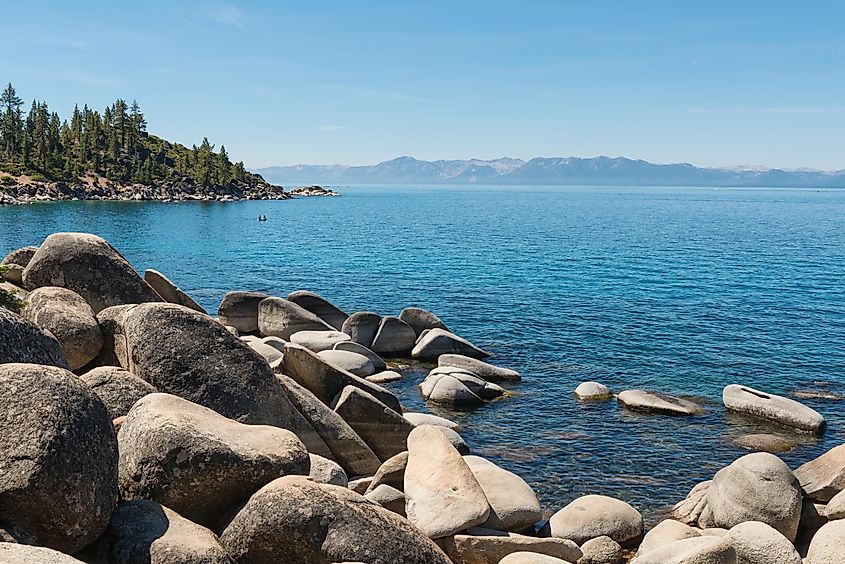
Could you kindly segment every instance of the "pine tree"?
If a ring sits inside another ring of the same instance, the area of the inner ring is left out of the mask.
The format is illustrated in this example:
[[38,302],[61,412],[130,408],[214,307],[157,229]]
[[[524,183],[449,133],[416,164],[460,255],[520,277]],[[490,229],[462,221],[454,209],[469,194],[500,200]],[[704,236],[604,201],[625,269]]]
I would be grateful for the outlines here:
[[21,108],[23,101],[18,95],[10,82],[0,96],[0,107],[2,110],[2,128],[0,128],[0,138],[2,138],[3,151],[6,159],[10,159],[16,155],[20,150],[21,138]]

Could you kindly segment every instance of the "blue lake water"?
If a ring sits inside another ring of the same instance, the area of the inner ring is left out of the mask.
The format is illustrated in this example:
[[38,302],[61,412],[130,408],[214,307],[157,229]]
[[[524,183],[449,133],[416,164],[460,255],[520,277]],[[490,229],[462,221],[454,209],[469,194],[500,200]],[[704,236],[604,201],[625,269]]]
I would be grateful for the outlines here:
[[[252,289],[283,295],[300,288],[323,294],[348,312],[365,309],[393,315],[409,304],[432,309],[453,329],[496,354],[493,362],[519,370],[524,377],[507,399],[464,413],[429,407],[466,425],[462,433],[475,451],[522,475],[537,491],[546,509],[555,510],[580,494],[599,493],[621,497],[648,513],[683,498],[689,488],[745,452],[729,444],[731,436],[772,429],[723,411],[720,392],[727,383],[741,383],[784,395],[799,389],[845,393],[845,191],[676,188],[406,187],[341,187],[342,197],[273,202],[211,203],[61,203],[0,208],[0,254],[25,244],[37,244],[54,231],[87,231],[106,237],[137,267],[162,270],[211,312],[227,290]],[[684,418],[630,413],[614,402],[577,403],[571,391],[582,380],[600,380],[615,390],[642,388],[698,398],[708,410],[704,415]],[[830,426],[822,439],[799,437],[800,447],[781,456],[794,467],[845,440],[845,401],[803,400],[826,416]],[[426,372],[416,367],[393,386],[408,409],[426,409],[415,386]],[[258,213],[269,216],[266,224],[255,221]]]

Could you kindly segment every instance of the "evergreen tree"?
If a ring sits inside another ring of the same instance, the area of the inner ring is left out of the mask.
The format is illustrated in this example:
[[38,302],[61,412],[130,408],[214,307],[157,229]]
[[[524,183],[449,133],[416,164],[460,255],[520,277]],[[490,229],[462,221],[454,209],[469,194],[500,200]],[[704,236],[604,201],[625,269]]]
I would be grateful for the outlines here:
[[0,96],[0,109],[2,109],[2,127],[0,130],[0,139],[2,139],[3,152],[6,159],[10,159],[16,155],[20,149],[21,141],[21,113],[20,109],[23,104],[23,100],[19,97],[11,83],[9,83]]

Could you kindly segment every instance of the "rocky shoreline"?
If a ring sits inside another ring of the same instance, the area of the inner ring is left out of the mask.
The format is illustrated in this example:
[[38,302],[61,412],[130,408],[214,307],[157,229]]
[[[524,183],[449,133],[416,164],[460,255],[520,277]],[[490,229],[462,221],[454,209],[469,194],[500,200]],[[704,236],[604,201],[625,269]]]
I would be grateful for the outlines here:
[[204,201],[230,202],[246,200],[286,200],[298,197],[329,196],[340,196],[340,194],[328,188],[317,186],[296,187],[286,192],[283,187],[265,182],[250,183],[233,181],[231,185],[224,187],[207,187],[199,186],[183,180],[159,183],[153,186],[141,184],[122,184],[100,178],[88,182],[70,183],[61,181],[55,182],[28,181],[9,185],[0,185],[0,205],[13,205],[42,202],[61,201],[151,201],[167,202]]
[[[431,367],[417,387],[427,403],[448,408],[510,400],[506,386],[519,386],[520,374],[489,362],[491,354],[459,335],[434,313],[411,306],[392,316],[364,310],[348,314],[321,296],[301,289],[283,297],[243,290],[226,293],[214,318],[162,273],[148,269],[141,277],[117,250],[96,235],[57,232],[37,246],[21,248],[5,257],[2,287],[26,301],[17,313],[0,307],[0,397],[6,416],[0,419],[0,562],[300,563],[435,564],[831,564],[845,561],[845,444],[793,470],[770,451],[743,455],[697,486],[675,505],[669,517],[647,531],[642,514],[628,503],[597,492],[542,508],[532,488],[519,476],[472,452],[457,423],[429,413],[405,411],[389,384],[405,377],[400,366],[410,359]],[[825,417],[795,400],[736,384],[725,387],[722,402],[732,412],[799,433],[824,434]],[[573,392],[578,401],[618,401],[621,408],[674,417],[694,415],[703,408],[690,400],[634,388],[615,394],[599,382],[584,382]],[[747,440],[750,450],[773,451],[772,435],[757,435]]]

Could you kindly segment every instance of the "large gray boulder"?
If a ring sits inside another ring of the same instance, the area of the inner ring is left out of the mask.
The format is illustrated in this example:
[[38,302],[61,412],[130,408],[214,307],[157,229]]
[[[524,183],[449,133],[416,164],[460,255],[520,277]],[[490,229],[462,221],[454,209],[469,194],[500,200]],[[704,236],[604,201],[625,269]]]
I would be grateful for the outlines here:
[[97,356],[103,344],[103,340],[99,325],[91,308],[81,296],[66,288],[45,286],[37,289],[29,294],[26,306],[23,310],[22,315],[40,327],[50,332],[60,343],[65,357],[73,370],[81,368]]
[[408,436],[414,427],[400,413],[395,411],[364,390],[350,385],[344,388],[339,395],[334,406],[334,411],[344,419],[367,444],[381,460],[385,460],[397,454],[407,450],[406,444]]
[[704,528],[715,527],[729,528],[746,521],[759,521],[771,526],[791,541],[795,540],[801,513],[801,492],[799,483],[787,465],[777,457],[768,453],[753,453],[740,458],[716,473],[706,492],[706,508],[699,519],[699,525]]
[[429,311],[422,308],[414,307],[407,307],[400,312],[399,319],[409,325],[414,331],[418,338],[423,331],[438,328],[449,332],[449,328],[436,315]]
[[122,499],[151,499],[172,509],[192,521],[214,529],[220,525],[220,519],[244,502],[262,486],[280,476],[291,474],[308,475],[310,466],[308,452],[303,443],[292,433],[282,428],[260,425],[246,425],[226,418],[209,409],[172,395],[158,393],[147,396],[138,401],[129,412],[118,434],[120,456],[119,481]]
[[737,555],[737,564],[802,564],[801,557],[791,542],[780,533],[765,523],[754,521],[750,521],[734,525],[724,537],[733,547]]
[[224,325],[234,327],[240,333],[253,333],[258,332],[258,308],[261,301],[271,296],[261,292],[239,291],[233,291],[225,294],[218,308],[218,315],[220,322]]
[[26,531],[38,544],[66,552],[75,552],[96,539],[105,529],[117,501],[117,473],[118,449],[111,418],[102,402],[81,380],[65,369],[48,366],[12,363],[0,365],[0,402],[3,412],[0,422],[0,523]]
[[416,336],[413,329],[397,317],[387,316],[382,318],[377,332],[370,347],[374,352],[382,356],[393,357],[408,357],[414,347]]
[[629,409],[637,411],[660,413],[675,415],[693,415],[702,411],[700,406],[694,402],[665,394],[652,393],[641,390],[627,390],[618,394],[617,399],[619,402]]
[[226,330],[224,326],[206,316],[177,304],[142,304],[128,311],[124,318],[124,332],[130,364],[127,368],[134,374],[148,382],[161,392],[173,394],[213,410],[226,417],[243,423],[275,425],[293,431],[309,446],[320,443],[319,437],[292,404],[266,361],[239,339]]
[[25,268],[29,263],[39,248],[35,246],[27,246],[12,251],[8,254],[0,261],[0,265],[17,265]]
[[342,467],[337,463],[327,458],[313,454],[309,454],[310,464],[310,470],[308,476],[310,479],[318,483],[330,484],[344,487],[348,487],[348,476]]
[[280,374],[279,379],[292,402],[305,417],[327,446],[329,453],[320,455],[337,461],[350,476],[372,475],[380,466],[380,460],[367,444],[342,417],[333,411],[308,390],[289,377]]
[[460,354],[443,354],[438,357],[438,366],[443,367],[453,367],[465,370],[484,380],[493,382],[500,381],[518,381],[521,379],[520,375],[517,371],[493,365],[478,359]]
[[21,544],[1,542],[0,545],[0,564],[82,564],[82,561],[61,552],[47,548],[35,546],[29,546]]
[[825,427],[825,419],[819,413],[795,400],[763,392],[750,387],[731,384],[725,387],[723,391],[723,402],[726,408],[733,411],[761,418],[801,431],[817,434],[821,434]]
[[370,349],[381,322],[381,316],[376,313],[367,311],[355,312],[345,320],[341,328],[342,332],[350,335],[352,341],[360,344]]
[[52,334],[18,315],[0,306],[0,364],[11,363],[29,363],[69,368],[60,344]]
[[305,290],[293,291],[288,295],[287,299],[316,315],[335,329],[341,331],[344,323],[349,316],[339,308],[323,297],[315,293]]
[[807,496],[816,501],[826,503],[841,491],[845,490],[845,444],[833,448],[820,456],[800,466],[794,473]]
[[371,564],[452,564],[438,547],[405,519],[345,488],[315,483],[304,478],[283,477],[268,484],[256,493],[236,516],[221,536],[221,542],[235,560],[242,564],[277,562],[328,564],[335,562],[364,562]]
[[123,256],[106,241],[98,236],[82,233],[56,233],[47,237],[32,258],[23,273],[23,282],[28,291],[45,286],[59,286],[76,292],[88,303],[95,313],[114,305],[160,301],[160,297],[138,274]]
[[495,399],[505,394],[505,390],[496,384],[484,380],[462,369],[446,366],[433,369],[419,386],[424,399],[435,403],[447,405],[452,407],[477,405],[487,401]]
[[539,502],[532,488],[519,476],[500,467],[484,458],[477,456],[467,455],[464,459],[485,494],[491,509],[488,519],[480,526],[490,529],[519,532],[527,530],[533,526],[541,517],[541,510]]
[[431,538],[445,537],[485,522],[490,514],[490,507],[484,492],[466,462],[438,429],[433,426],[422,426],[413,429],[408,438],[408,460],[404,475],[404,492],[406,496],[406,513],[410,521]]
[[186,519],[174,511],[151,500],[131,500],[120,503],[113,513],[107,531],[94,545],[93,551],[102,562],[117,563],[183,564],[235,564],[212,531]]
[[443,354],[456,354],[478,359],[490,358],[490,353],[481,349],[465,339],[443,329],[432,329],[420,338],[413,348],[411,355],[414,359],[433,361]]
[[624,501],[601,495],[586,495],[575,500],[554,514],[540,531],[540,536],[550,536],[569,539],[580,545],[588,540],[602,536],[608,536],[624,548],[636,546],[643,537],[643,519],[639,512]]
[[100,399],[108,410],[110,417],[114,419],[126,415],[134,404],[143,397],[157,391],[153,386],[122,368],[110,366],[94,368],[80,377],[94,392]]
[[198,312],[206,314],[206,310],[182,290],[166,276],[157,270],[151,269],[144,270],[143,278],[156,292],[160,296],[162,300],[167,302],[185,306]]
[[824,525],[816,532],[811,541],[809,546],[804,564],[840,564],[845,562],[845,520],[835,520]]
[[[447,538],[437,540],[455,562],[466,564],[498,564],[505,558],[515,553],[531,554],[533,558],[551,557],[557,562],[580,563],[583,553],[574,542],[565,539],[553,538],[542,538],[488,529],[480,527],[472,527],[467,532],[454,535],[451,539]],[[544,562],[539,559],[531,562]]]
[[347,386],[357,387],[367,392],[395,411],[401,412],[401,406],[395,395],[388,390],[376,384],[367,381],[331,363],[304,347],[290,343],[285,346],[283,361],[281,366],[282,372],[295,380],[310,391],[327,405],[331,405],[340,392]]
[[276,336],[289,341],[292,335],[301,331],[334,331],[333,327],[308,310],[283,298],[271,297],[260,301],[258,309],[258,326],[261,333],[266,336]]

